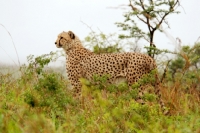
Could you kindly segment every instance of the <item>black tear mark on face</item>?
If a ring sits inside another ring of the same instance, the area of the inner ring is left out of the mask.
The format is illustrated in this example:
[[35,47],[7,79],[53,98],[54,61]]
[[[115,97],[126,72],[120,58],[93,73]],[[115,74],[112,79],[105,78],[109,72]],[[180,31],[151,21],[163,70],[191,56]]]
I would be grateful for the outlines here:
[[63,40],[63,37],[60,37],[59,44],[60,48],[62,45],[60,42],[62,38]]

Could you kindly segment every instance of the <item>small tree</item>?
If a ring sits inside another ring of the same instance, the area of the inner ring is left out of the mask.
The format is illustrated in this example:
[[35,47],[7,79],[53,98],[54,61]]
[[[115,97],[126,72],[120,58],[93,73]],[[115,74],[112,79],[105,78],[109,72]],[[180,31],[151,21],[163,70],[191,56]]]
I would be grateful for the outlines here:
[[[154,57],[154,52],[152,52],[152,50],[154,51],[156,46],[154,43],[154,34],[156,30],[160,30],[162,33],[162,31],[163,30],[159,29],[161,25],[164,22],[169,28],[169,25],[166,19],[167,16],[173,13],[179,13],[179,11],[176,11],[177,7],[181,6],[180,5],[179,0],[150,0],[146,1],[142,0],[129,0],[129,5],[128,5],[131,9],[131,11],[127,12],[124,14],[125,20],[123,23],[116,23],[118,27],[120,27],[125,31],[129,31],[130,33],[130,35],[121,35],[118,37],[123,38],[130,38],[145,39],[150,44],[150,48],[148,50],[148,54],[152,57]],[[147,26],[148,30],[149,31],[144,31],[138,26],[138,22],[140,21],[142,22]]]

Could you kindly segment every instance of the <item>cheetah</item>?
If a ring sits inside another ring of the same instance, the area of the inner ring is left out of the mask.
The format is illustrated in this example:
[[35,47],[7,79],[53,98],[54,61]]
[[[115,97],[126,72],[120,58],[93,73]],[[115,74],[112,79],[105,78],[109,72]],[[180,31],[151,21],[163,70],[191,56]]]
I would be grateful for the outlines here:
[[[57,39],[55,43],[57,48],[63,48],[66,54],[67,61],[66,63],[66,67],[67,73],[75,94],[80,95],[82,86],[79,80],[81,78],[86,78],[84,79],[92,80],[94,75],[96,74],[100,76],[107,74],[109,75],[108,82],[113,83],[118,82],[117,80],[121,78],[125,79],[127,82],[129,87],[131,88],[132,84],[136,83],[139,79],[141,79],[143,75],[150,73],[152,70],[156,69],[156,65],[155,60],[151,57],[145,54],[139,53],[132,53],[130,52],[124,53],[96,54],[85,48],[83,46],[79,38],[71,31],[65,32],[63,30],[63,32],[59,34]],[[160,97],[160,93],[158,85],[159,84],[156,80],[155,87],[155,92],[158,96],[159,99]],[[162,105],[160,106],[164,106],[163,102],[159,101]],[[157,74],[155,74],[156,78],[157,79],[158,79]],[[140,89],[141,91],[144,89]]]

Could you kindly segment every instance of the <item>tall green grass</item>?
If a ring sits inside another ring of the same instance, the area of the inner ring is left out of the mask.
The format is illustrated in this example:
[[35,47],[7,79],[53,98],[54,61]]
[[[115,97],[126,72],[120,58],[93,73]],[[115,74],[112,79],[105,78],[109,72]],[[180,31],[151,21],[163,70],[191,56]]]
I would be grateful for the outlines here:
[[[16,78],[11,72],[2,73],[6,69],[1,69],[0,78],[0,132],[5,133],[35,133],[42,132],[47,133],[82,132],[89,133],[98,132],[102,133],[106,132],[149,133],[156,133],[160,132],[167,133],[200,133],[200,96],[199,94],[197,78],[200,73],[199,71],[193,71],[181,77],[181,73],[177,74],[174,81],[171,80],[170,73],[167,73],[165,78],[161,86],[162,94],[164,100],[166,104],[170,109],[170,116],[163,115],[157,102],[154,98],[157,95],[150,94],[143,98],[147,101],[144,105],[137,103],[134,99],[137,95],[137,87],[130,91],[125,83],[117,86],[103,83],[106,81],[106,76],[102,78],[96,77],[95,82],[90,82],[84,79],[80,79],[83,85],[82,90],[82,95],[81,99],[74,99],[71,92],[67,87],[69,83],[67,79],[61,74],[50,68],[44,67],[57,58],[55,52],[37,57],[31,56],[28,57],[28,65],[22,65],[18,70],[14,70],[20,75]],[[191,77],[195,72],[196,76]]]

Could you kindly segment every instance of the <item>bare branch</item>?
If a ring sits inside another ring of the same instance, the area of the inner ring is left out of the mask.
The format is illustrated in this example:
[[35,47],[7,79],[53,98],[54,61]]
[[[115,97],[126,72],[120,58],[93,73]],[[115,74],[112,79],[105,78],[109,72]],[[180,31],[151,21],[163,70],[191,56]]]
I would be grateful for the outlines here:
[[[168,27],[170,30],[170,26],[167,20],[164,19],[163,21]],[[157,22],[160,22],[158,18],[159,17],[154,18],[158,21]],[[163,17],[159,14],[158,14],[161,19]],[[156,26],[157,24],[155,21]],[[159,25],[159,27],[160,27],[160,26]]]
[[136,15],[138,19],[139,19],[146,24],[148,24],[148,23],[137,15]]
[[138,9],[132,5],[131,0],[128,1],[130,2],[129,7],[130,5],[133,11],[138,11]]
[[[185,10],[182,5],[181,5],[179,0],[178,1],[178,6],[182,7],[183,10],[185,14],[186,14]],[[175,9],[176,10],[178,7]]]
[[[149,32],[152,32],[153,28],[150,24],[149,20],[151,17],[148,13],[144,13],[145,18],[146,17],[148,29],[149,29]],[[142,0],[140,0],[141,6],[144,12],[146,10],[144,6],[144,4]]]
[[165,14],[161,19],[157,26],[155,27],[160,27],[160,25],[161,25],[165,18],[170,12],[169,12],[165,13]]
[[198,43],[200,41],[200,37],[199,36],[195,43]]
[[95,37],[94,33],[95,33],[91,27],[92,26],[87,25],[86,23],[81,20],[80,19],[81,23],[82,23],[88,27],[92,32],[91,32],[93,35],[97,43],[99,44],[99,42],[97,38]]
[[142,0],[140,0],[141,6],[143,10],[147,10],[145,8]]

